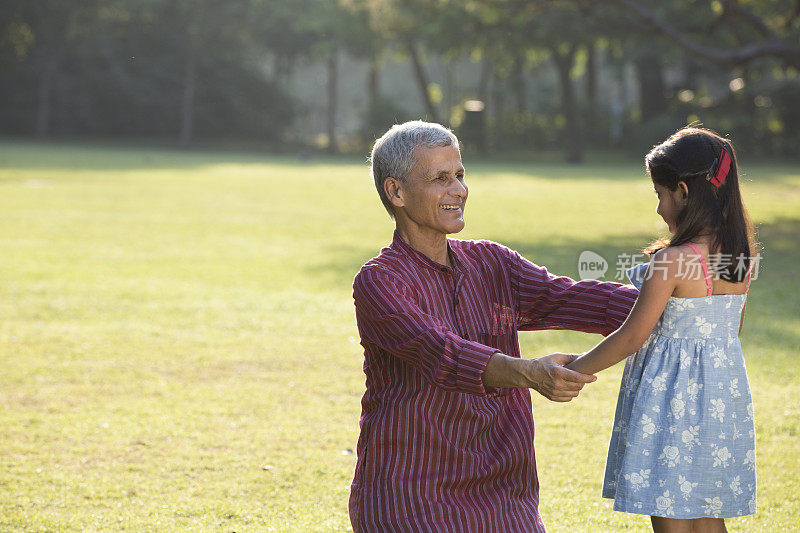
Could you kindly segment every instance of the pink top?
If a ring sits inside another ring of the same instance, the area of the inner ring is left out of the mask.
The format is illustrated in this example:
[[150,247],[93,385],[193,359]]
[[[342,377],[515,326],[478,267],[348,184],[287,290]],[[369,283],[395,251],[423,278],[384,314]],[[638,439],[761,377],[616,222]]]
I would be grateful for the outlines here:
[[485,389],[480,378],[490,357],[497,351],[519,358],[518,330],[569,329],[606,335],[621,326],[639,293],[633,287],[591,280],[579,281],[555,276],[509,249],[491,241],[448,240],[453,268],[442,266],[407,245],[396,232],[391,245],[365,264],[355,278],[353,286],[357,324],[364,352],[366,391],[363,397],[355,472],[349,502],[350,516],[355,533],[388,530],[454,532],[472,531],[545,532],[538,508],[539,495],[533,443],[534,427],[529,389]]

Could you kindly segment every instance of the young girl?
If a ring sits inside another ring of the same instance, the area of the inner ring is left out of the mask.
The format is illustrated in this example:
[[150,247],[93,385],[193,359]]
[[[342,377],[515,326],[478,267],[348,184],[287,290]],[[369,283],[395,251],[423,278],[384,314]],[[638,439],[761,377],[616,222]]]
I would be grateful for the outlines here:
[[657,212],[668,225],[672,239],[658,241],[644,251],[651,253],[651,262],[628,270],[628,276],[641,292],[625,324],[568,367],[591,375],[627,358],[609,448],[602,496],[614,499],[614,510],[650,515],[655,532],[726,531],[724,519],[756,512],[755,440],[752,402],[739,337],[756,245],[753,230],[741,199],[735,154],[729,142],[713,132],[698,128],[684,128],[647,154],[646,166],[658,197]]

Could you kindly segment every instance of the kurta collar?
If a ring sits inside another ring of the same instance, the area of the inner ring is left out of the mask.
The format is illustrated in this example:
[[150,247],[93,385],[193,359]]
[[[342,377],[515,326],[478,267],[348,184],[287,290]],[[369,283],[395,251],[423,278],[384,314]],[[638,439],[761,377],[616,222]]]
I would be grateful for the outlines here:
[[396,229],[394,232],[391,248],[399,251],[413,260],[420,266],[442,272],[456,273],[460,274],[466,271],[466,265],[461,259],[456,249],[451,244],[451,239],[447,238],[448,253],[453,264],[453,268],[437,263],[405,242]]

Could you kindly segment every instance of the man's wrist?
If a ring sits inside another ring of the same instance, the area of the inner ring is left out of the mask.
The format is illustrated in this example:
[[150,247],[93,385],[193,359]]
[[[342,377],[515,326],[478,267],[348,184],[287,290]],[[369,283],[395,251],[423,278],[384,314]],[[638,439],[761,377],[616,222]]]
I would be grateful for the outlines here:
[[494,353],[487,364],[482,376],[484,387],[501,388],[517,387],[526,386],[521,366],[524,362],[522,359],[509,356],[498,351]]

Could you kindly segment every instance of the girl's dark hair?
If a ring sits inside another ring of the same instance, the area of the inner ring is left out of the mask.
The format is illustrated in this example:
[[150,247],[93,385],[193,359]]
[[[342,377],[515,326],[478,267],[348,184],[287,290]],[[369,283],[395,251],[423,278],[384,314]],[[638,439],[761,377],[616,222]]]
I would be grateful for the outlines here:
[[[697,127],[687,127],[678,131],[663,143],[653,148],[645,158],[648,174],[654,183],[674,192],[680,181],[685,182],[688,189],[687,204],[678,212],[675,235],[670,239],[661,239],[646,247],[643,251],[651,255],[663,248],[685,244],[709,229],[713,238],[709,253],[724,254],[725,261],[716,267],[716,271],[721,278],[730,282],[743,282],[758,247],[752,223],[741,198],[736,155],[730,142],[712,131]],[[717,188],[709,181],[717,160],[721,159],[722,149],[732,158],[730,168],[723,184]]]

